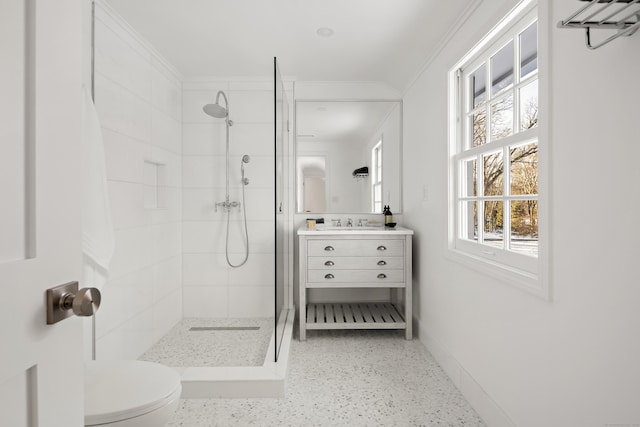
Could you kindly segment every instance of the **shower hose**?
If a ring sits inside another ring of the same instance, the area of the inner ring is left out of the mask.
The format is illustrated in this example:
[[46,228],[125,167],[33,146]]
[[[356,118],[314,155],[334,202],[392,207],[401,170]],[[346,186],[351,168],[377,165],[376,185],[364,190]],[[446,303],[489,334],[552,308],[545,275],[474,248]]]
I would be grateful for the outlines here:
[[236,268],[240,267],[246,263],[248,259],[249,253],[249,240],[247,224],[246,211],[245,189],[246,183],[245,184],[244,167],[244,162],[245,161],[241,160],[241,174],[242,196],[242,205],[244,229],[245,243],[245,252],[244,259],[238,264],[233,264],[229,257],[229,244],[230,214],[231,208],[227,209],[227,217],[226,240],[226,246],[225,250],[226,260],[229,266]]

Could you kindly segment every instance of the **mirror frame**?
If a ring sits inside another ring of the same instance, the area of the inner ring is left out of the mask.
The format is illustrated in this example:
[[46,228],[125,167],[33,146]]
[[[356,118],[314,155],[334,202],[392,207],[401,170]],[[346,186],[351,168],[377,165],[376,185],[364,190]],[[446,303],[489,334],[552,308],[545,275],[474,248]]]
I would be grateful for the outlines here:
[[[329,214],[348,213],[346,212],[332,212],[328,211],[318,212],[307,212],[299,210],[297,195],[298,187],[299,183],[297,171],[298,149],[298,103],[323,102],[333,102],[340,103],[357,102],[361,103],[372,102],[382,102],[397,103],[399,108],[400,118],[398,137],[399,138],[398,147],[399,151],[398,162],[398,184],[399,186],[397,200],[398,206],[392,206],[392,212],[400,214],[403,212],[403,144],[404,132],[403,125],[404,119],[403,104],[403,100],[395,98],[349,99],[338,99],[334,98],[328,99],[308,98],[310,99],[294,99],[294,106],[294,167],[295,173],[293,190],[295,195],[295,214],[299,215],[308,214]],[[366,215],[380,214],[383,212],[360,211],[350,213]],[[383,205],[388,203],[383,201]]]

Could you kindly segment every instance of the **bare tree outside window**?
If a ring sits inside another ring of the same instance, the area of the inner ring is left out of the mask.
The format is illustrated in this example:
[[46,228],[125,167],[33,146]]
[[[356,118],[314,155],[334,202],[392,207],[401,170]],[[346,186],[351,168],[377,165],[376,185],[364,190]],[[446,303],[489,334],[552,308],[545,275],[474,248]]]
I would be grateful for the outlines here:
[[[483,216],[484,220],[484,231],[493,237],[483,239],[488,244],[492,241],[503,241],[498,236],[503,232],[505,209],[510,208],[510,220],[511,242],[538,240],[538,201],[529,199],[513,200],[506,204],[499,200],[484,200]],[[509,156],[506,163],[510,168],[510,181],[509,185],[510,195],[534,196],[538,194],[538,143],[532,143],[507,148]],[[504,175],[505,161],[502,150],[482,156],[483,195],[487,197],[504,195]],[[490,105],[490,117],[491,141],[496,141],[513,134],[513,96],[508,96]],[[532,83],[521,90],[520,129],[522,131],[537,127],[538,121],[537,80],[534,87]],[[487,114],[485,108],[472,115],[473,125],[472,143],[474,147],[487,144]],[[531,88],[535,89],[535,97],[532,93]],[[528,95],[526,99],[522,99],[524,94]]]

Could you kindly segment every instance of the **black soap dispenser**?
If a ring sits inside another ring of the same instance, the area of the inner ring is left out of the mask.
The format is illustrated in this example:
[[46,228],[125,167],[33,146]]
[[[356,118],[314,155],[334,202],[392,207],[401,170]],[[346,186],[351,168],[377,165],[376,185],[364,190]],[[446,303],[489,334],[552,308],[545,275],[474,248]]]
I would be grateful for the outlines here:
[[389,226],[393,227],[395,224],[393,221],[393,215],[388,205],[384,205],[384,211],[383,211],[385,222],[385,226]]

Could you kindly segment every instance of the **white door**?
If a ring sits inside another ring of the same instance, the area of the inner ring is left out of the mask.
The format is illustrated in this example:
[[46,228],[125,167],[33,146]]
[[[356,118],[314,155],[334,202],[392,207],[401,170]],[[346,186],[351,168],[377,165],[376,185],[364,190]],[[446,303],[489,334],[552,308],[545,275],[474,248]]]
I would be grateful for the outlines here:
[[304,210],[310,212],[326,212],[326,182],[324,177],[306,176],[303,183],[304,189]]
[[80,159],[82,56],[82,0],[0,0],[0,301],[0,426],[83,426],[83,384],[82,321],[74,316],[53,325],[46,325],[45,289],[78,279],[81,270],[80,225]]

